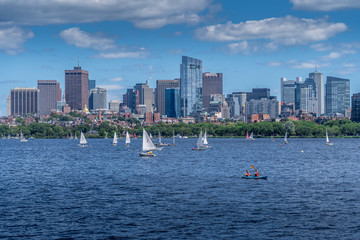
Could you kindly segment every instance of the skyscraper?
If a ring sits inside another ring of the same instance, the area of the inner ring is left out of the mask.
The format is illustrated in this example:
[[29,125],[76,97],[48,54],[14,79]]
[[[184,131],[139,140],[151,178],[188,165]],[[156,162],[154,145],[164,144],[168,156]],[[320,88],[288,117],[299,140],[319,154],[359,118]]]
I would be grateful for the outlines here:
[[157,80],[156,84],[155,95],[155,103],[157,110],[158,114],[159,112],[161,116],[162,115],[166,114],[165,111],[165,104],[166,106],[165,97],[165,89],[168,88],[179,88],[180,86],[180,79],[176,79],[172,80]]
[[97,87],[95,89],[91,89],[90,91],[89,104],[89,109],[91,110],[106,109],[106,89]]
[[42,114],[47,114],[52,110],[56,110],[57,108],[57,101],[61,101],[61,92],[60,83],[59,83],[55,80],[38,80],[37,83],[38,83],[39,95],[39,113]]
[[10,94],[10,101],[9,99],[10,107],[10,114],[15,116],[20,115],[24,116],[25,115],[29,113],[38,113],[38,98],[39,90],[34,88],[18,88],[16,87],[15,89],[11,89]]
[[206,112],[209,107],[210,103],[210,95],[213,94],[223,94],[223,73],[214,73],[206,72],[202,74],[202,85],[203,105],[203,109],[204,107]]
[[270,97],[270,89],[268,88],[254,88],[253,87],[252,92],[247,93],[247,101],[254,100],[260,100],[264,98],[269,99]]
[[149,88],[148,84],[146,83],[139,83],[134,86],[134,90],[135,90],[139,92],[139,105],[146,105],[146,112],[153,112],[154,98],[153,88]]
[[193,113],[198,113],[202,111],[202,61],[197,59],[185,56],[182,56],[182,63],[180,66],[180,86],[181,108],[181,115],[184,117],[191,115]]
[[315,84],[316,88],[317,89],[313,89],[314,91],[314,99],[316,99],[317,105],[317,110],[316,114],[318,117],[322,114],[324,114],[324,83],[323,74],[315,70],[315,72],[311,73],[309,73],[309,77],[311,80],[312,78]]
[[89,90],[97,88],[96,87],[96,80],[89,80]]
[[75,109],[77,110],[86,108],[85,107],[85,106],[89,107],[89,84],[88,71],[83,70],[78,66],[79,67],[74,67],[74,70],[65,70],[65,98],[67,103],[72,108],[70,109]]
[[165,113],[167,116],[168,117],[175,118],[179,118],[180,116],[180,88],[166,88],[165,91]]
[[294,80],[286,80],[286,78],[281,78],[281,102],[284,103],[295,103],[295,91],[296,85]]
[[352,99],[351,120],[356,122],[360,122],[360,93],[355,93],[357,94],[353,94]]
[[332,116],[340,113],[344,115],[345,114],[345,110],[349,108],[350,106],[350,81],[349,79],[345,79],[334,77],[329,77],[331,76],[327,77],[326,86],[326,114]]

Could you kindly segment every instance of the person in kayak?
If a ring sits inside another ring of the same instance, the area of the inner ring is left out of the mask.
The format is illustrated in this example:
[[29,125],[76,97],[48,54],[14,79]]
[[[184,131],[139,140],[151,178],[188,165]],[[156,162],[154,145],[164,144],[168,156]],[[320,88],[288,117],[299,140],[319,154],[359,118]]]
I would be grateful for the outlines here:
[[251,175],[248,169],[247,171],[246,169],[246,173],[244,175],[248,177],[252,176]]
[[256,170],[254,176],[256,177],[260,177],[260,175],[258,171],[259,170]]

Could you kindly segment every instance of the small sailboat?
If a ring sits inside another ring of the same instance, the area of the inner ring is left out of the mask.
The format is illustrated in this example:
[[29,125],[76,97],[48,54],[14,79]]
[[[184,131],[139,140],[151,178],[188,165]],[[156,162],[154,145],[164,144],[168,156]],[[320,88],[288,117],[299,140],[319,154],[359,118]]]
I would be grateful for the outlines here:
[[326,130],[326,145],[332,146],[335,144],[331,143],[333,142],[329,140],[327,129]]
[[251,132],[249,139],[250,140],[255,140],[253,136],[253,132]]
[[136,140],[137,137],[134,131],[133,138],[135,138]]
[[74,139],[78,139],[78,138],[76,134],[76,133],[75,131],[75,135]]
[[105,132],[105,138],[103,139],[108,139],[107,132]]
[[205,148],[209,148],[210,146],[208,143],[207,137],[207,133],[206,130],[205,130],[203,138],[203,145]]
[[125,145],[128,146],[130,145],[130,137],[128,131],[126,131],[126,134]]
[[287,131],[284,138],[284,143],[287,144],[288,144],[287,137]]
[[80,143],[77,145],[80,147],[87,147],[87,142],[85,137],[83,133],[84,132],[81,132]]
[[196,143],[196,145],[193,149],[192,147],[192,150],[205,150],[206,148],[203,143],[202,128],[201,131],[199,135],[198,139]]
[[70,134],[70,138],[68,139],[73,139],[73,137],[71,133]]
[[28,141],[23,135],[22,131],[21,130],[20,141],[23,142],[27,142]]
[[145,157],[154,157],[158,155],[152,153],[153,150],[156,150],[156,146],[154,144],[151,140],[148,134],[144,128],[143,129],[143,135],[142,148],[142,152],[138,154],[140,155],[138,156]]
[[271,137],[271,141],[274,142],[275,141],[273,135]]
[[158,135],[159,133],[159,139],[158,137],[159,141],[159,142],[154,145],[158,146],[167,146],[170,144],[162,143],[161,136],[161,134],[159,130]]
[[117,146],[118,141],[117,136],[115,131],[114,134],[114,135],[112,143],[113,146]]
[[175,133],[173,129],[173,131],[172,144],[167,145],[170,146],[176,146],[175,141]]

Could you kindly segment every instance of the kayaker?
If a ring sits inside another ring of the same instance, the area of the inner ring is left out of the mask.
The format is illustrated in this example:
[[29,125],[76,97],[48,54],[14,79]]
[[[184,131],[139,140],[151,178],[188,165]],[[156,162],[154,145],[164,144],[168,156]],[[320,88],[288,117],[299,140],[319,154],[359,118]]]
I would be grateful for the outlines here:
[[246,173],[244,175],[248,177],[252,176],[251,175],[248,169],[247,171],[246,169]]
[[258,171],[259,170],[256,170],[254,175],[256,176],[254,177],[259,177],[260,175]]

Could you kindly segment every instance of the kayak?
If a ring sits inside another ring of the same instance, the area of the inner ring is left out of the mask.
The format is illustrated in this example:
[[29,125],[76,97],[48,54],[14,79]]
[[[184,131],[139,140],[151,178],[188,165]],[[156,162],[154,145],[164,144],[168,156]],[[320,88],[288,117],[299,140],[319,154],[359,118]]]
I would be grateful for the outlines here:
[[253,176],[247,177],[249,176],[241,176],[241,178],[248,179],[267,179],[267,176],[261,176],[257,177]]

